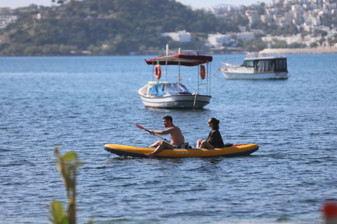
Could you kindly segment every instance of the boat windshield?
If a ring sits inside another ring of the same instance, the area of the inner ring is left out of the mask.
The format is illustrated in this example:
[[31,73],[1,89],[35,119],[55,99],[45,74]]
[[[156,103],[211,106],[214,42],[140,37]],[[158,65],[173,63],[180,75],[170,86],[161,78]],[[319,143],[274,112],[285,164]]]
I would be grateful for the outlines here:
[[190,95],[191,93],[186,86],[180,83],[158,83],[149,88],[149,95],[155,96],[174,95]]
[[243,64],[244,67],[254,67],[254,61],[252,60],[245,60]]

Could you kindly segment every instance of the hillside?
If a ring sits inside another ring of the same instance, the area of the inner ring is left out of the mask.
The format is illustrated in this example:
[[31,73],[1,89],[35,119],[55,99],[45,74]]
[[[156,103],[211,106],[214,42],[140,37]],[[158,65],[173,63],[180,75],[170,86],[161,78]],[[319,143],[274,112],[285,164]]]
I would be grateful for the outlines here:
[[[169,42],[172,47],[181,47],[198,50],[203,48],[202,40],[210,33],[229,31],[237,31],[236,25],[221,19],[217,19],[213,14],[206,14],[199,10],[194,11],[190,8],[172,0],[85,0],[81,1],[71,1],[61,5],[52,7],[31,7],[24,10],[20,10],[17,22],[9,25],[5,29],[0,30],[0,34],[5,41],[0,46],[0,55],[69,55],[76,54],[105,55],[128,54],[132,52],[142,52],[157,51],[164,48],[165,44]],[[160,36],[164,32],[172,32],[185,29],[194,34],[192,43],[183,44],[174,42],[167,37]]]

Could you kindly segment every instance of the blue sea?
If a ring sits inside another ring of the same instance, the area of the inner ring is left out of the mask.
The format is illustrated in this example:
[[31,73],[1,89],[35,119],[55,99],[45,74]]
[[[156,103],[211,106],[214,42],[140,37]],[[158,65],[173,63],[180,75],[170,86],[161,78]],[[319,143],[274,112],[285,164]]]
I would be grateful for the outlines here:
[[[62,180],[55,163],[54,146],[59,145],[61,153],[74,150],[84,165],[79,168],[77,183],[78,223],[84,223],[94,217],[94,223],[151,223],[155,224],[180,223],[194,224],[205,223],[213,224],[226,223],[318,223],[323,222],[321,211],[322,205],[326,199],[337,197],[337,54],[288,55],[289,80],[242,81],[226,80],[218,70],[224,62],[238,64],[243,61],[245,55],[215,55],[210,67],[211,103],[201,110],[177,110],[145,109],[136,91],[152,79],[153,67],[145,64],[144,60],[153,56],[69,57],[0,57],[0,217],[1,223],[48,223],[48,205],[53,199],[66,202],[66,195]],[[159,138],[135,127],[135,122],[149,129],[163,129],[162,117],[168,114],[173,117],[173,123],[179,126],[189,143],[194,146],[198,138],[206,138],[209,131],[206,123],[211,116],[220,120],[220,129],[225,143],[241,144],[256,143],[261,147],[251,156],[228,158],[143,159],[132,158],[123,159],[104,150],[104,144],[109,143],[139,146],[148,146]],[[197,68],[182,68],[182,82],[194,93],[197,89]],[[177,69],[168,67],[168,81],[178,80]],[[204,91],[204,82],[199,91]]]

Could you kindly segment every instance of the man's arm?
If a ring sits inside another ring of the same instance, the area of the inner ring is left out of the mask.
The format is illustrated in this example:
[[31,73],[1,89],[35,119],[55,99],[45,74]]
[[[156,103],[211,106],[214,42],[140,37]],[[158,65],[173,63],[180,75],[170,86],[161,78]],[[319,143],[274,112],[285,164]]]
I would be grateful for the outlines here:
[[161,135],[170,134],[172,132],[173,128],[169,128],[165,130],[150,130],[151,132],[157,134]]

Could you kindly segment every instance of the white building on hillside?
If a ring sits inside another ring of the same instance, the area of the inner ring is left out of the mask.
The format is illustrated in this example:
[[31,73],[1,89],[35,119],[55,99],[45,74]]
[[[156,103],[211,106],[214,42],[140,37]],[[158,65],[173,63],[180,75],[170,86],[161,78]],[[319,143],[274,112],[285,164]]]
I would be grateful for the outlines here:
[[219,33],[215,34],[209,34],[208,37],[208,42],[213,46],[217,48],[219,48],[223,46],[224,44],[227,45],[231,43],[232,35],[230,34],[222,34]]
[[240,32],[242,33],[237,33],[235,34],[237,39],[242,41],[249,40],[253,40],[254,38],[254,33],[252,32]]
[[211,45],[217,48],[219,48],[223,46],[224,45],[233,45],[237,44],[238,41],[242,41],[243,42],[246,40],[253,40],[254,38],[254,33],[252,32],[242,32],[238,33],[233,33],[219,34],[221,33],[213,34],[209,34],[208,37],[208,41],[210,44]]
[[162,36],[167,36],[171,38],[175,41],[182,42],[190,42],[191,40],[191,33],[187,32],[185,31],[187,30],[183,30],[176,32],[172,32],[162,33]]
[[11,9],[7,7],[2,7],[4,8],[0,8],[0,29],[5,28],[8,24],[13,23],[17,20],[17,16],[13,15],[12,16],[12,11]]
[[310,36],[311,35],[303,36],[300,34],[295,34],[297,35],[283,36],[274,36],[268,35],[262,38],[263,41],[271,43],[274,43],[278,41],[284,41],[289,45],[295,43],[300,43],[305,44],[309,47],[311,44],[315,43],[319,43],[319,42],[321,38],[320,36],[316,37]]
[[5,28],[8,24],[16,22],[17,18],[17,16],[11,15],[0,15],[0,29]]

